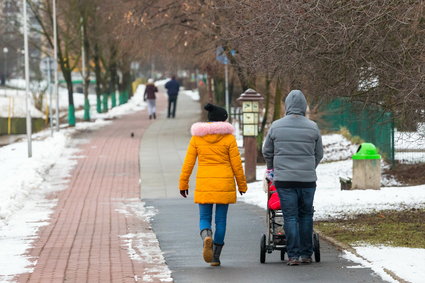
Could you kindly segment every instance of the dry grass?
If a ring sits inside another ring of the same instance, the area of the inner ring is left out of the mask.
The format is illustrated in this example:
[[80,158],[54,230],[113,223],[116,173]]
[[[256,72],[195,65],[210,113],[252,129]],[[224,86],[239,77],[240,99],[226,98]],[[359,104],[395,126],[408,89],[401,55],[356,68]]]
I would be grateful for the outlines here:
[[371,214],[367,214],[359,215],[354,218],[345,220],[337,220],[321,221],[315,222],[315,226],[326,235],[336,239],[341,242],[352,246],[357,244],[364,243],[375,245],[386,245],[399,247],[420,248],[425,248],[425,222],[422,220],[425,219],[425,209],[410,209],[412,210],[395,211],[391,210],[378,212]]

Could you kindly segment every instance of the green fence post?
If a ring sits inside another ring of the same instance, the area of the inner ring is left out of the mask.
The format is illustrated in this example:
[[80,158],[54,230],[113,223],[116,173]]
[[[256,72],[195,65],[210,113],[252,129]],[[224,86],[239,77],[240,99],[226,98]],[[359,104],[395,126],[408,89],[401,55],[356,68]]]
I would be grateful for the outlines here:
[[123,91],[119,91],[119,105],[125,104],[124,103],[124,98]]
[[69,105],[68,108],[68,122],[69,126],[75,126],[76,124],[75,113],[75,109],[74,105]]
[[102,112],[107,112],[108,110],[108,94],[106,93],[104,93],[102,99],[103,99],[102,101],[103,107],[102,111],[103,110]]
[[84,102],[84,115],[83,117],[84,121],[90,121],[90,105],[88,97],[85,97]]
[[116,94],[117,93],[113,92],[111,94],[111,106],[112,108],[116,107],[117,103],[116,105]]
[[101,99],[101,95],[97,95],[96,100],[96,109],[97,113],[102,113],[102,106]]

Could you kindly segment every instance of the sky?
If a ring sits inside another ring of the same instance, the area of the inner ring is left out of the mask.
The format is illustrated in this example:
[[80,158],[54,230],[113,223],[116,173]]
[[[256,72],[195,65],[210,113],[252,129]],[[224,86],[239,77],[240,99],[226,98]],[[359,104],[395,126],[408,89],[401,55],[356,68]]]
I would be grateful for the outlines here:
[[[94,122],[82,122],[72,129],[62,129],[52,135],[49,129],[33,135],[33,158],[27,158],[27,144],[24,140],[0,148],[0,178],[1,182],[0,207],[0,282],[12,282],[13,275],[33,271],[35,260],[24,255],[36,239],[40,228],[48,224],[50,216],[58,200],[47,199],[46,195],[52,192],[67,189],[67,180],[77,162],[76,156],[80,144],[88,141],[76,141],[72,139],[73,133],[87,129],[95,130],[108,125],[111,118],[141,110],[147,106],[141,97],[145,87],[141,85],[134,96],[127,104],[116,107],[107,113],[97,114],[93,106],[91,116]],[[383,179],[383,187],[379,190],[340,191],[339,177],[351,177],[352,163],[350,156],[357,150],[357,146],[353,145],[339,134],[323,135],[325,154],[323,163],[318,166],[318,187],[315,198],[315,220],[343,217],[355,214],[386,209],[397,209],[425,207],[425,185],[406,187],[394,187],[400,183],[393,179]],[[383,270],[386,269],[409,282],[424,282],[425,272],[422,265],[425,261],[425,249],[416,249],[382,246],[373,246],[360,242],[354,246],[355,253],[344,251],[341,256],[354,262],[351,268],[370,267],[387,282],[397,282]],[[136,260],[163,263],[164,259],[159,245],[147,250],[144,241],[158,241],[153,233],[148,235],[122,235],[122,244],[128,251],[129,256]],[[267,197],[262,180],[249,184],[248,193],[238,198],[241,201],[266,208]],[[137,208],[122,208],[123,214],[132,211],[144,219],[150,220],[155,213],[154,209],[147,207],[143,204]],[[160,281],[171,281],[170,270],[165,266],[161,273]],[[257,166],[257,179],[263,179],[265,166]],[[196,101],[200,99],[196,91],[182,91]],[[418,146],[414,140],[410,142],[406,138],[400,146]],[[242,140],[237,130],[236,137],[240,145]],[[76,98],[76,105],[82,103],[82,99]],[[81,118],[84,112],[80,111],[76,115]],[[137,250],[129,248],[136,245]],[[137,245],[131,244],[133,240]],[[382,167],[388,166],[383,163]]]

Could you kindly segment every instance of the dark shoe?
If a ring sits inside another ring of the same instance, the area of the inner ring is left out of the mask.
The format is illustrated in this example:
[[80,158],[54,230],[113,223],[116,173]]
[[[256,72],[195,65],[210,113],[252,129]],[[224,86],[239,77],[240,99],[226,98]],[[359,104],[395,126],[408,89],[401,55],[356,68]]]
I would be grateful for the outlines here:
[[299,262],[298,258],[290,258],[287,263],[287,265],[292,266],[298,265],[300,264],[300,260]]
[[304,264],[308,264],[312,263],[312,258],[310,257],[306,257],[308,258],[301,258],[301,263]]
[[210,263],[211,266],[220,266],[221,263],[219,257],[220,259],[221,252],[224,245],[225,244],[218,244],[214,243],[213,250],[213,258],[211,262]]
[[208,263],[212,261],[213,257],[213,248],[212,231],[209,229],[203,229],[200,233],[201,237],[203,241],[203,255],[204,261]]
[[152,119],[152,115],[149,115],[149,119],[151,120]]
[[153,118],[156,119],[156,113],[153,113]]

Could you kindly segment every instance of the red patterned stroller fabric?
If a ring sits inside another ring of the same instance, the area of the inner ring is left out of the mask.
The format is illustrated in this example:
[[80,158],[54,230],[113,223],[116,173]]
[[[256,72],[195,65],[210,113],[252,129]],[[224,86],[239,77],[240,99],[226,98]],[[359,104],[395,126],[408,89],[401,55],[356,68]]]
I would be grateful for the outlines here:
[[272,182],[268,182],[268,187],[270,196],[268,201],[268,205],[269,209],[276,210],[277,210],[281,209],[280,200],[275,186]]

